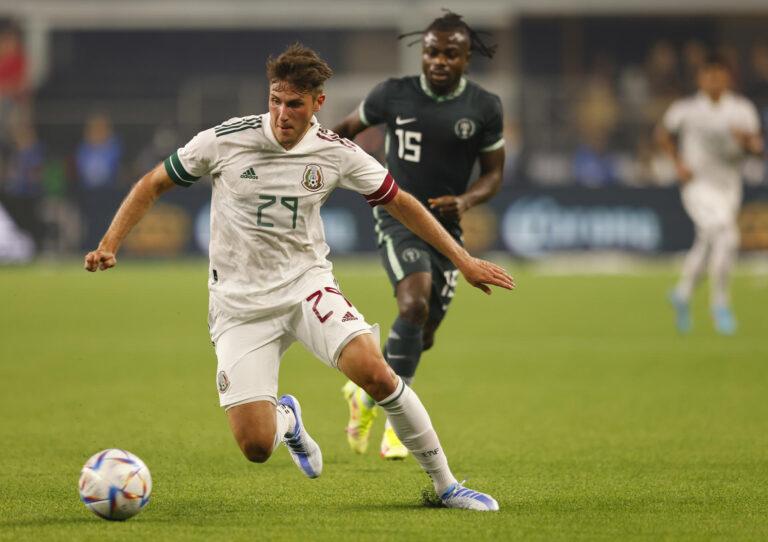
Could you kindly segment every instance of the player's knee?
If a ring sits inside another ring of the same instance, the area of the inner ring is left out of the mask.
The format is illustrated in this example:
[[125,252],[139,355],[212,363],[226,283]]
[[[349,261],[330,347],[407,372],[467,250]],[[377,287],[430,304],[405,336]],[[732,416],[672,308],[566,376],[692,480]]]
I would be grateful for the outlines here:
[[429,314],[429,305],[427,299],[420,297],[410,297],[399,302],[398,306],[399,312],[399,317],[413,324],[420,325],[424,325]]
[[367,394],[377,401],[381,401],[393,393],[397,386],[397,377],[390,367],[385,363],[381,363],[374,369],[370,371],[365,376],[360,384]]
[[242,452],[249,461],[256,463],[263,463],[267,461],[271,455],[273,442],[269,442],[268,444],[261,440],[242,439],[239,443]]

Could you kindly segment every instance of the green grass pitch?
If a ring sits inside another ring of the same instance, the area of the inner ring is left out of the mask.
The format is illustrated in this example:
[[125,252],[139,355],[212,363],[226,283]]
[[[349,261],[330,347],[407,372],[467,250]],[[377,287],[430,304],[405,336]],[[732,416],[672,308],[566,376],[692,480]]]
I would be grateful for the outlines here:
[[[341,398],[342,376],[314,360],[296,344],[283,359],[280,389],[301,399],[307,425],[324,450],[325,468],[321,479],[305,480],[281,448],[266,465],[250,464],[241,457],[217,403],[214,355],[206,331],[206,263],[135,263],[124,257],[117,269],[91,276],[77,263],[0,269],[0,383],[0,443],[0,540],[489,540],[768,539],[768,278],[743,272],[735,277],[734,296],[740,327],[737,337],[717,337],[707,316],[705,289],[697,294],[694,332],[686,338],[676,335],[664,297],[675,276],[671,266],[634,275],[548,276],[513,266],[519,290],[486,296],[462,283],[434,349],[424,356],[415,386],[433,419],[456,475],[498,499],[501,512],[485,514],[424,507],[419,494],[429,484],[413,459],[388,465],[376,455],[383,419],[376,420],[371,449],[365,457],[350,454],[345,438],[346,407]],[[78,500],[76,484],[81,464],[97,450],[122,446],[146,460],[155,481],[152,501],[139,516],[122,524],[96,519]],[[372,322],[390,325],[395,307],[386,278],[376,263],[338,262],[337,275],[346,294]]]

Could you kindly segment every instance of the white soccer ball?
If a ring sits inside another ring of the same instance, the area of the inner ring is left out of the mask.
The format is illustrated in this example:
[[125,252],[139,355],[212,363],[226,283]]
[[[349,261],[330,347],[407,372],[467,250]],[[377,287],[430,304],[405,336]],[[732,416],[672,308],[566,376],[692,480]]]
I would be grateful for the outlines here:
[[87,508],[99,517],[109,520],[125,520],[139,513],[149,501],[152,488],[152,482],[150,471],[141,459],[129,452],[119,449],[106,449],[90,457],[83,467],[79,481],[80,498]]

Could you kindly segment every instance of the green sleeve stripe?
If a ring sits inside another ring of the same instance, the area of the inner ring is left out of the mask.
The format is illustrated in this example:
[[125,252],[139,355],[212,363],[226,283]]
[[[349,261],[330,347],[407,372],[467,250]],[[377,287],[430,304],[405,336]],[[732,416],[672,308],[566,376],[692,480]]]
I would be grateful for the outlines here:
[[505,141],[503,138],[501,139],[495,143],[486,147],[480,149],[480,152],[488,152],[493,151],[499,149],[503,147],[505,143]]
[[362,101],[359,106],[358,111],[359,117],[361,122],[366,126],[370,126],[370,122],[367,119],[365,115],[364,109],[365,105],[365,101]]
[[178,156],[178,151],[172,154],[170,158],[171,163],[175,170],[179,175],[179,177],[183,180],[191,183],[196,181],[200,178],[192,175],[186,171],[182,165]]
[[184,180],[177,172],[174,167],[171,158],[173,157],[170,157],[164,160],[164,165],[166,172],[174,183],[186,187],[191,186],[194,182]]

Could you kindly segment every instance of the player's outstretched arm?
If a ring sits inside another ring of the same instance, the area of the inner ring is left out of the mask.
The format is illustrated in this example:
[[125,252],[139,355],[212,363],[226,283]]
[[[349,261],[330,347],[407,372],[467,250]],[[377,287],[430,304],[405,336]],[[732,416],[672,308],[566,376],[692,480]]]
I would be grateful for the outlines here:
[[122,242],[131,230],[153,205],[157,198],[175,185],[166,172],[162,163],[141,178],[133,187],[122,203],[106,233],[96,249],[85,256],[84,266],[87,271],[94,272],[98,270],[106,270],[116,265],[116,254]]
[[351,140],[359,133],[366,129],[368,126],[361,121],[358,109],[355,109],[337,125],[331,130],[340,136]]
[[480,153],[479,157],[480,167],[480,176],[470,186],[465,193],[457,196],[447,195],[428,199],[429,207],[445,218],[452,220],[459,220],[465,211],[492,198],[498,191],[502,182],[505,157],[505,151],[503,147],[492,151]]
[[500,266],[484,260],[473,257],[453,239],[437,220],[428,212],[418,200],[408,193],[401,189],[391,201],[383,206],[389,213],[417,235],[434,247],[452,261],[470,284],[490,295],[491,291],[488,285],[493,285],[512,290],[515,286],[514,279]]

